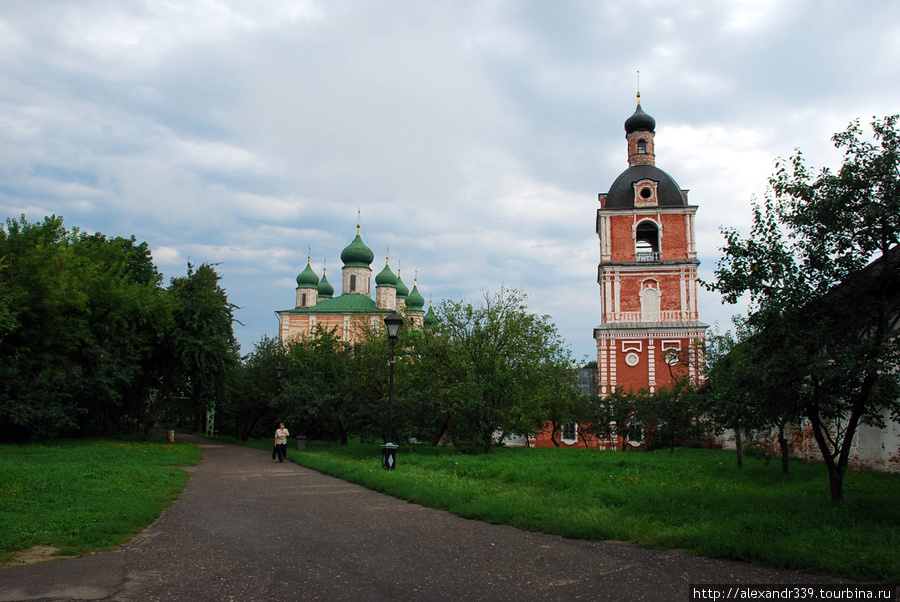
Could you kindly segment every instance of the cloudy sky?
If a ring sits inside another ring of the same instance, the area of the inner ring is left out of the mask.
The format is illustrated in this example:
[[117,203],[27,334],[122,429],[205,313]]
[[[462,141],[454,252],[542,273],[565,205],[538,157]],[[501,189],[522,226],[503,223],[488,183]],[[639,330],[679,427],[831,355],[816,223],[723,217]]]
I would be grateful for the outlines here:
[[[535,311],[552,317],[576,357],[595,356],[592,328],[599,323],[598,242],[594,229],[597,198],[627,166],[623,122],[634,112],[638,70],[644,109],[657,120],[657,165],[673,176],[698,207],[697,228],[702,277],[710,278],[722,245],[721,225],[748,231],[750,198],[763,195],[775,161],[801,148],[813,167],[836,166],[840,158],[829,139],[850,122],[900,112],[900,4],[895,0],[743,0],[518,0],[291,0],[172,0],[4,0],[0,5],[0,215],[37,221],[50,214],[65,216],[67,226],[146,241],[166,279],[185,273],[187,261],[216,263],[231,301],[240,307],[236,331],[245,353],[264,335],[277,335],[275,310],[293,307],[295,279],[306,263],[308,248],[319,276],[326,260],[330,282],[339,284],[340,252],[353,239],[359,211],[363,239],[375,253],[374,271],[383,267],[386,253],[411,289],[416,271],[424,298],[478,301],[484,291],[506,286],[525,290]],[[725,326],[740,310],[703,291],[700,319]]]

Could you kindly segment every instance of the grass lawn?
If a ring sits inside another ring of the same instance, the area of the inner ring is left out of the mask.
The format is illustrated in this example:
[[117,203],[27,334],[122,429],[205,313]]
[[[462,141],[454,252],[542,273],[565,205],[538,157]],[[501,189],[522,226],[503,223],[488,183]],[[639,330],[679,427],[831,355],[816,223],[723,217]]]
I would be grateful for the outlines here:
[[197,446],[181,443],[114,441],[91,439],[58,441],[39,445],[0,445],[0,564],[11,561],[17,552],[38,546],[56,550],[59,555],[79,555],[94,551],[111,549],[129,540],[154,521],[181,493],[190,475],[174,466],[197,465],[202,454]]
[[[647,547],[680,549],[690,554],[731,559],[861,581],[900,583],[900,475],[856,471],[845,475],[845,503],[839,507],[831,506],[826,466],[793,461],[788,475],[781,473],[780,461],[745,460],[744,469],[737,469],[734,452],[684,448],[654,452],[601,452],[596,450],[499,448],[490,454],[477,456],[456,455],[452,449],[404,445],[399,451],[397,471],[382,471],[380,446],[353,444],[343,447],[314,442],[303,451],[289,450],[289,460],[403,499],[446,510],[463,517],[575,538],[630,541]],[[254,444],[263,450],[272,448],[269,439]]]
[[[474,519],[575,538],[624,540],[648,547],[681,549],[687,553],[740,560],[861,581],[900,583],[900,475],[852,472],[845,477],[845,503],[839,507],[831,506],[825,466],[792,461],[790,474],[781,474],[780,463],[749,459],[737,470],[733,452],[692,449],[652,452],[599,452],[595,450],[499,448],[489,455],[458,456],[451,447],[404,446],[399,449],[397,471],[382,471],[380,446],[353,444],[343,447],[312,442],[305,451],[289,450],[289,460],[391,495]],[[15,552],[41,545],[58,549],[60,554],[75,555],[112,548],[130,539],[153,521],[181,492],[189,475],[174,466],[195,465],[201,453],[194,445],[85,440],[36,445],[0,445],[0,563],[10,560]],[[268,453],[271,439],[249,442]]]

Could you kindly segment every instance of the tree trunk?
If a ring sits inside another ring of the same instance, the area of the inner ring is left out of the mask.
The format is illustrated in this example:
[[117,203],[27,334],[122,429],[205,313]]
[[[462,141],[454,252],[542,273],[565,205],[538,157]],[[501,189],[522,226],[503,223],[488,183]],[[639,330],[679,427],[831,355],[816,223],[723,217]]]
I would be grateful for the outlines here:
[[840,464],[835,462],[835,458],[838,454],[839,450],[832,451],[829,446],[827,441],[827,437],[824,431],[825,427],[816,412],[809,412],[808,416],[812,424],[813,432],[829,474],[831,498],[832,504],[836,506],[842,504],[843,500],[843,491],[842,487],[843,477],[843,470]]
[[843,504],[843,477],[845,471],[838,466],[833,465],[829,465],[830,488],[832,504],[837,506]]
[[741,430],[739,426],[734,429],[734,435],[736,448],[737,460],[737,466],[739,469],[743,467],[742,448],[742,441]]
[[485,430],[482,434],[484,445],[484,453],[490,453],[492,449],[493,443],[493,430]]
[[780,422],[778,430],[778,440],[781,451],[782,463],[782,469],[783,473],[788,474],[789,458],[788,443],[784,433],[785,427],[785,422]]
[[556,439],[556,435],[559,430],[559,426],[557,422],[553,421],[552,426],[550,438],[555,447],[561,447]]
[[877,378],[874,372],[866,375],[850,411],[846,426],[843,431],[843,437],[835,439],[833,452],[829,448],[824,424],[820,420],[816,405],[808,410],[808,416],[811,421],[815,438],[819,446],[829,472],[831,495],[833,505],[839,505],[843,503],[843,477],[848,466],[852,443],[859,425],[862,412],[873,391]]
[[437,435],[432,441],[432,446],[439,446],[440,442],[446,433],[448,429],[448,422],[449,421],[445,420],[442,425],[440,430]]

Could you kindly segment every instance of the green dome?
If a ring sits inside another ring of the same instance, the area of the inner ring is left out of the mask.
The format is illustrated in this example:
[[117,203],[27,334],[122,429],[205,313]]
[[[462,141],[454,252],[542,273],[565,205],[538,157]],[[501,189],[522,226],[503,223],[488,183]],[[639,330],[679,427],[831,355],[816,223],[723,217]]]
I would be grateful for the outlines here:
[[323,271],[323,276],[317,287],[318,293],[319,298],[331,298],[334,292],[334,288],[327,280],[326,275]]
[[319,283],[319,279],[313,270],[308,259],[308,263],[306,267],[296,278],[298,288],[316,288]]
[[434,312],[432,307],[430,305],[429,308],[423,319],[423,323],[426,328],[432,328],[438,325],[438,319]]
[[397,293],[396,292],[397,298],[406,299],[409,294],[409,289],[401,280],[399,271],[398,269],[397,281],[396,285]]
[[359,228],[355,239],[341,252],[341,258],[345,267],[349,266],[354,267],[364,267],[368,268],[374,259],[374,252],[364,244],[359,234]]
[[416,282],[412,290],[406,299],[406,306],[412,311],[423,311],[425,300],[418,291]]
[[381,287],[387,286],[388,287],[396,287],[397,283],[397,276],[395,276],[389,267],[388,261],[382,271],[375,277],[376,286]]

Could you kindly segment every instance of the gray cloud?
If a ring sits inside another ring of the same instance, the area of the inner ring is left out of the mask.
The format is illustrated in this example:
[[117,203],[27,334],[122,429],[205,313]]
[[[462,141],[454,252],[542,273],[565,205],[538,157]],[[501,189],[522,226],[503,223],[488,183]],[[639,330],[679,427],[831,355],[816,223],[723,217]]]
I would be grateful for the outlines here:
[[[529,293],[535,311],[550,314],[578,356],[593,356],[592,329],[599,320],[594,219],[597,198],[626,166],[623,123],[633,110],[638,69],[645,109],[657,119],[657,160],[699,204],[697,224],[703,275],[711,278],[724,225],[747,229],[750,196],[762,196],[775,159],[801,147],[814,166],[833,165],[839,160],[828,139],[853,119],[897,112],[900,6],[889,0],[855,3],[803,0],[783,2],[694,0],[690,1],[440,2],[269,2],[265,10],[237,0],[179,3],[42,0],[5,2],[0,9],[0,208],[5,216],[63,214],[68,225],[146,240],[167,277],[183,274],[187,260],[217,262],[232,301],[241,307],[237,332],[245,350],[277,328],[273,312],[293,305],[294,279],[310,256],[319,275],[326,260],[331,281],[338,281],[341,249],[354,237],[358,208],[362,212],[363,236],[382,266],[387,249],[410,285],[417,269],[425,298],[476,299],[484,289],[515,285]],[[705,292],[701,301],[702,319],[724,323],[736,311]]]

